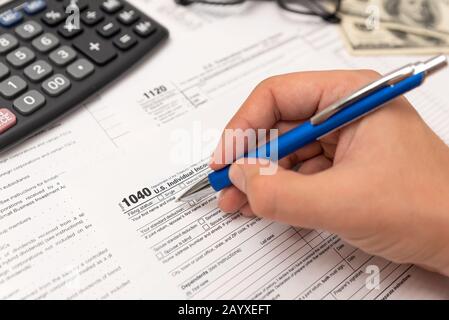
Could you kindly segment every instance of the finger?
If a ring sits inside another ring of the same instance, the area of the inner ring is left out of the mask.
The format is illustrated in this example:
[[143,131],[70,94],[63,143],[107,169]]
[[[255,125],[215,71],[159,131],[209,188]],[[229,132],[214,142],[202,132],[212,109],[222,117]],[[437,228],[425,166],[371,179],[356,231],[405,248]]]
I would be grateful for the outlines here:
[[[221,210],[226,213],[233,213],[237,211],[247,204],[248,200],[245,194],[238,189],[232,186],[223,190],[220,194],[218,201],[218,205]],[[326,169],[332,166],[332,162],[322,155],[309,160],[303,163],[298,172],[305,174],[310,174],[318,172]]]
[[332,161],[331,161],[323,155],[318,155],[320,156],[315,157],[304,162],[301,166],[298,171],[298,173],[305,174],[305,175],[314,174],[323,171],[332,167]]
[[353,209],[353,198],[363,193],[361,185],[353,186],[351,179],[347,179],[347,169],[335,168],[311,175],[304,175],[280,168],[273,175],[263,175],[260,170],[264,167],[260,163],[254,164],[243,163],[239,161],[232,165],[230,172],[230,177],[234,185],[247,195],[251,209],[258,216],[301,227],[324,229],[333,232],[339,232],[348,226],[348,221],[355,223],[358,218]]
[[[294,167],[299,163],[314,157],[322,153],[322,148],[320,142],[316,141],[303,147],[291,154],[282,159],[279,160],[279,165],[284,168],[289,169]],[[281,121],[275,124],[275,128],[279,130],[279,136],[297,126],[300,123],[297,121]]]
[[[335,131],[319,139],[319,142],[324,150],[325,155],[330,158],[332,158],[335,152],[339,137],[339,131]],[[275,124],[273,128],[278,130],[278,134],[279,136],[295,128],[305,122],[304,120],[298,121],[287,121],[281,120]],[[299,156],[299,160],[306,160],[304,159]]]
[[346,95],[355,89],[369,82],[378,77],[377,73],[366,71],[327,71],[325,72],[302,72],[273,77],[264,81],[257,86],[228,124],[209,164],[213,170],[217,170],[232,162],[236,158],[243,155],[246,146],[241,147],[242,152],[237,152],[234,143],[227,143],[226,133],[232,133],[239,129],[244,131],[248,129],[269,129],[280,120],[292,121],[309,119],[317,110],[320,110]]
[[[248,201],[246,195],[235,187],[230,187],[225,189],[220,193],[218,201],[218,205],[221,210],[226,213],[233,213],[240,209]],[[285,168],[291,168],[303,160],[312,158],[316,155],[320,154],[321,148],[318,142],[309,145],[302,148],[290,156],[280,161],[279,164]]]
[[329,159],[333,159],[335,157],[337,146],[337,144],[331,143],[326,143],[322,141],[321,142],[321,146],[323,151],[323,155],[327,158]]
[[230,187],[221,191],[218,201],[218,205],[221,210],[226,213],[233,213],[238,211],[241,207],[247,203],[247,198],[245,194],[238,189],[234,187]]
[[282,167],[286,169],[290,169],[303,162],[307,160],[322,154],[322,150],[321,146],[319,142],[314,142],[309,144],[284,158],[278,161],[278,164]]

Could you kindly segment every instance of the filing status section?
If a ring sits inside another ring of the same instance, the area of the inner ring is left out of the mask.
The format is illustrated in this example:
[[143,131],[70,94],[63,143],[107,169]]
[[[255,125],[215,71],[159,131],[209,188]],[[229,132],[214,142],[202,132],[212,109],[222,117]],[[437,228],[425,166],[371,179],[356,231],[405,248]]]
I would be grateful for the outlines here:
[[[223,299],[227,300],[252,299],[384,299],[396,292],[410,277],[410,271],[415,267],[408,265],[399,265],[365,253],[351,246],[335,235],[322,231],[297,228],[254,217],[246,218],[239,213],[225,214],[217,208],[216,195],[208,196],[200,200],[187,203],[176,202],[177,197],[209,172],[207,163],[200,162],[157,183],[143,188],[125,196],[118,202],[121,212],[132,226],[136,236],[142,241],[161,265],[161,269],[174,279],[180,292],[188,299]],[[373,286],[368,284],[373,270],[377,270],[378,283]]]

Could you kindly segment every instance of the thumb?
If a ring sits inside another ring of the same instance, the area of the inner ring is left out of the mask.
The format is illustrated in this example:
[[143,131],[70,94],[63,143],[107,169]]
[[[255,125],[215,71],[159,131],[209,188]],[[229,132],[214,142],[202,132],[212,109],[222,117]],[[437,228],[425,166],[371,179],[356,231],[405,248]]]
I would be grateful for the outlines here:
[[250,159],[234,163],[231,167],[229,175],[233,185],[246,194],[252,210],[258,216],[300,227],[324,229],[334,232],[338,231],[348,224],[348,219],[354,222],[353,218],[355,211],[351,198],[357,197],[351,192],[358,189],[351,186],[352,182],[345,175],[344,170],[332,168],[313,175],[304,175],[297,172],[284,169],[271,162],[268,166],[260,160]]

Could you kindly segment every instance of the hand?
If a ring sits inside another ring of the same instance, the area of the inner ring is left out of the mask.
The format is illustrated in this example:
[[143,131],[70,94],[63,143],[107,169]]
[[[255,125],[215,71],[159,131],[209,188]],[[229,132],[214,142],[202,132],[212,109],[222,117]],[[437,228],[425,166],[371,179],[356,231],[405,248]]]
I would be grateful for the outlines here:
[[[369,253],[381,256],[398,263],[414,263],[449,276],[449,148],[432,132],[405,98],[401,97],[391,102],[386,106],[356,122],[305,147],[279,162],[279,170],[273,175],[261,175],[260,171],[262,164],[234,163],[229,173],[234,186],[222,191],[219,200],[219,207],[226,212],[235,212],[239,210],[245,215],[255,215],[300,227],[327,230],[337,234],[351,244]],[[307,72],[277,76],[264,81],[255,89],[237,113],[227,125],[226,129],[278,128],[280,134],[305,121],[318,111],[380,76],[376,72],[366,71]],[[211,168],[217,170],[224,166],[223,161],[215,156],[211,162]],[[224,149],[214,154],[225,154],[232,146],[218,145]],[[299,165],[299,171],[291,170]]]

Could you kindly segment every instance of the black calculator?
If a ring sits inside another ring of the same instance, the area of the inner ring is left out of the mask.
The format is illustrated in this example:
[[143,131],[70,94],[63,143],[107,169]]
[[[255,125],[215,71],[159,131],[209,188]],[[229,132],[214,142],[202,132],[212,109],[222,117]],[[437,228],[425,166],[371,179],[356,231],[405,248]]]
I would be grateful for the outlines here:
[[57,119],[122,74],[168,37],[168,31],[160,24],[124,0],[23,0],[10,2],[0,7],[0,152],[18,143]]

